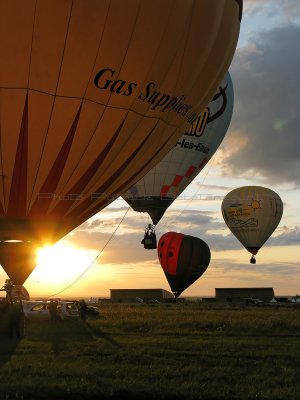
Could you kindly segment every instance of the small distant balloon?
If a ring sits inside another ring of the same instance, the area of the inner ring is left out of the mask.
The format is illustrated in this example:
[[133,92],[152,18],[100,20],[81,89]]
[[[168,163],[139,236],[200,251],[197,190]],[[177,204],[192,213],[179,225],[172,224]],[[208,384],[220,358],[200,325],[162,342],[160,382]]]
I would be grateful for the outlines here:
[[157,250],[160,263],[171,288],[176,298],[187,288],[203,275],[209,265],[211,257],[209,246],[201,239],[196,237],[174,232],[168,232],[161,237],[159,241]]
[[256,264],[255,256],[263,245],[269,238],[277,227],[281,219],[283,212],[283,204],[279,195],[271,189],[259,186],[245,186],[233,190],[227,194],[223,200],[221,208],[223,217],[226,224],[230,230],[242,244],[252,255],[250,262]]

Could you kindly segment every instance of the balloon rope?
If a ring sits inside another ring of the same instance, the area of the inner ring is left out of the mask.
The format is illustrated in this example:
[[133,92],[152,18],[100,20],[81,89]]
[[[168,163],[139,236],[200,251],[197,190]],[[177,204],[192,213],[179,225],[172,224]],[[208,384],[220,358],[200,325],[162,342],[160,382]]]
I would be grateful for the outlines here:
[[51,295],[45,297],[47,298],[59,295],[60,294],[65,291],[71,287],[88,271],[103,252],[114,236],[117,231],[124,220],[127,214],[130,209],[130,206],[129,206],[126,211],[119,223],[110,237],[107,241],[106,243],[98,254],[84,271],[77,277],[75,281],[74,281],[69,285],[62,290],[58,292]]

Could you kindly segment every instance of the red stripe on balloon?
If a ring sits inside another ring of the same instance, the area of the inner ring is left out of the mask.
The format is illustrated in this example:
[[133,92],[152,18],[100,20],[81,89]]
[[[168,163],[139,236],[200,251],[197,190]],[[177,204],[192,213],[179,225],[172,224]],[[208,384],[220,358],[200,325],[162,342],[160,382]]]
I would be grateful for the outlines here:
[[179,187],[178,186],[181,182],[183,178],[183,176],[177,175],[176,174],[175,178],[174,178],[171,186],[175,187]]
[[[2,169],[2,175],[1,173],[0,177],[2,180],[2,189],[4,193],[4,183],[5,175],[3,173],[3,167]],[[5,214],[4,209],[1,202],[0,203],[0,216],[4,216]],[[2,136],[1,131],[1,125],[0,127],[0,141]],[[1,153],[0,156],[2,157]],[[1,145],[1,140],[0,143]]]
[[[96,200],[100,198],[106,197],[106,191],[113,183],[125,170],[135,157],[136,155],[140,153],[143,147],[149,138],[152,134],[157,125],[157,123],[152,130],[148,134],[142,142],[130,156],[115,172],[110,178],[99,187],[95,191],[92,195],[72,211],[73,215],[78,215],[83,212]],[[105,202],[110,202],[107,198]],[[96,209],[99,207],[97,203]]]
[[187,172],[186,171],[185,177],[190,178],[194,172],[195,172],[196,168],[193,164],[192,166],[190,166]]
[[198,169],[200,170],[207,164],[208,160],[206,157],[205,160],[204,158],[200,164],[199,163]]
[[28,94],[27,94],[24,107],[18,142],[15,160],[12,177],[12,181],[10,191],[10,195],[8,205],[7,215],[15,217],[19,216],[23,217],[26,215],[27,193],[27,174],[28,152]]
[[178,260],[180,249],[184,236],[183,234],[174,232],[168,232],[161,237],[158,244],[158,254],[160,263],[165,273],[175,276],[177,272],[177,268]]
[[[55,193],[57,187],[61,178],[63,171],[69,155],[77,127],[82,107],[82,104],[81,104],[67,136],[62,147],[57,156],[48,175],[39,191],[41,193]],[[53,199],[49,196],[44,198],[38,198],[33,205],[30,212],[30,216],[40,212],[44,215],[48,209]]]
[[166,197],[168,194],[168,192],[171,186],[169,185],[163,185],[162,190],[161,188],[160,196],[162,197]]
[[[74,214],[74,209],[68,216],[68,223],[66,222],[69,227],[69,230],[76,228],[79,220],[83,222],[96,213],[98,210],[103,208],[112,201],[108,198],[103,197],[102,201],[98,202],[95,206],[89,209],[85,206],[82,211],[87,210],[80,217],[77,212],[79,208],[76,208]],[[129,185],[131,185],[134,180],[151,162],[159,153],[165,146],[169,140],[168,138],[157,150],[151,159],[146,162],[138,171],[126,181],[118,188],[115,190],[116,198],[127,190]],[[154,127],[145,139],[139,148],[133,154],[129,161],[140,151],[142,150],[142,146],[147,145],[147,141],[151,139],[151,135],[155,129],[158,124],[158,121]],[[113,177],[111,177],[110,180],[105,183],[106,188],[113,183]],[[97,193],[104,193],[103,186],[97,190]],[[116,172],[116,178],[122,171],[122,167]],[[77,217],[77,223],[75,222]]]
[[[184,178],[190,178],[197,168],[197,167],[193,166],[190,166],[186,173],[182,176],[180,175],[176,175],[171,185],[164,185],[161,190],[160,195],[162,197],[167,197],[169,192],[170,188],[174,187],[178,187]],[[207,159],[205,159],[205,162],[200,164],[198,168],[200,169],[203,163],[205,165],[207,161]]]
[[[114,134],[101,153],[97,157],[86,171],[76,183],[68,192],[65,196],[67,198],[71,196],[81,195],[84,191],[85,188],[96,173],[98,169],[104,161],[107,155],[111,149],[118,137],[127,117],[127,114]],[[56,217],[65,215],[67,212],[74,204],[72,201],[60,201],[51,214],[51,215]]]

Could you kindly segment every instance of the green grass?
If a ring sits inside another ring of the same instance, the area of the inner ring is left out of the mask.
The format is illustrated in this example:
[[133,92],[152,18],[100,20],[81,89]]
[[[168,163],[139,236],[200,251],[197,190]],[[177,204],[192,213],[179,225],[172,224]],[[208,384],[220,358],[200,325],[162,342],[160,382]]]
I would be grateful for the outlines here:
[[220,307],[198,303],[157,304],[153,305],[137,304],[132,305],[103,303],[101,307],[102,315],[100,320],[88,320],[86,324],[76,321],[66,321],[55,324],[49,322],[27,323],[25,337],[19,342],[2,337],[0,347],[0,367],[1,389],[0,399],[115,399],[125,397],[133,399],[248,399],[297,400],[300,392],[299,374],[300,370],[300,307]]

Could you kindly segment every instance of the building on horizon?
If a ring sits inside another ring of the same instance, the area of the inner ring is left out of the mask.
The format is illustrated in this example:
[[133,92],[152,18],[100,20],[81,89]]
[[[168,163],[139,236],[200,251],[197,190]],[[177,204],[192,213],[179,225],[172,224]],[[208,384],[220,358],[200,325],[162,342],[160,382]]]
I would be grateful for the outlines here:
[[111,301],[120,302],[134,302],[138,301],[142,302],[143,301],[147,302],[152,301],[162,301],[168,299],[174,299],[173,293],[163,289],[110,289],[110,297]]
[[274,291],[272,287],[252,287],[250,288],[215,288],[215,293],[216,301],[223,302],[246,302],[246,299],[259,299],[263,301],[268,302],[275,297]]

